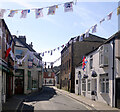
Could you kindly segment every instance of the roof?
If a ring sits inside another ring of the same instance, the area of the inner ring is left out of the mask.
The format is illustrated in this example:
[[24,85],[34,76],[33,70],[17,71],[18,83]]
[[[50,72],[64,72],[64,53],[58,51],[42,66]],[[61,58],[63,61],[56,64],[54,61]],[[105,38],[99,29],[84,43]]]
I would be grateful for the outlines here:
[[[15,43],[17,41],[18,41],[29,50],[32,52],[37,52],[25,42],[23,42],[18,38],[14,35],[13,35]],[[42,57],[38,54],[34,54],[38,59],[42,60]]]
[[[103,43],[106,39],[92,34],[90,32],[89,37],[83,39],[83,41],[79,41],[79,37],[81,36],[77,36],[75,37],[70,39],[69,41],[70,41],[77,37],[77,39],[76,40],[80,42],[96,42]],[[62,54],[70,45],[68,41],[68,46],[67,47],[65,46],[61,52]],[[84,36],[86,34],[83,34],[83,38]]]

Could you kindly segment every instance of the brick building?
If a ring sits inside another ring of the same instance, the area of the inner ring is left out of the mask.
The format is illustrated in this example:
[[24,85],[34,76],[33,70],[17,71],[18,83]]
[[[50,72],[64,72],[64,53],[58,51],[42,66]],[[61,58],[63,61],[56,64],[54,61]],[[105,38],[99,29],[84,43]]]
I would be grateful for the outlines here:
[[[73,42],[74,38],[71,38],[71,44],[68,43],[68,45],[64,47],[64,48],[61,52],[61,66],[60,81],[60,88],[63,88],[71,92],[74,92],[75,90],[75,67],[81,60],[82,62],[82,57],[87,53],[93,50],[103,43],[106,39],[90,34],[88,38],[83,39],[83,41],[79,41]],[[77,41],[79,39],[78,37]]]
[[43,84],[46,85],[55,85],[55,75],[54,71],[52,67],[50,68],[48,67],[47,69],[45,66],[43,73]]

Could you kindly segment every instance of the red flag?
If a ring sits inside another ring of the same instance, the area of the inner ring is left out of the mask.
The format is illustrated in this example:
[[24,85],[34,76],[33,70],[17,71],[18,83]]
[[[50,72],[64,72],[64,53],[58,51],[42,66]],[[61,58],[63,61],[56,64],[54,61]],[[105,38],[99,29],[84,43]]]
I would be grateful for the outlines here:
[[11,48],[8,48],[6,51],[5,58],[8,57],[9,54],[11,50]]
[[5,58],[7,58],[10,52],[11,51],[13,38],[11,38],[8,49],[6,51]]

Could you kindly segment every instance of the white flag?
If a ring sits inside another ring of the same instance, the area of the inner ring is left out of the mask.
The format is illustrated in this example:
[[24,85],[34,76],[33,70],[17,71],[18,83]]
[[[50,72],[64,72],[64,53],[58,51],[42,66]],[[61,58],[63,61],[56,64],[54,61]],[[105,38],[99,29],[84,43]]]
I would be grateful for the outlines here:
[[30,13],[30,10],[22,10],[21,15],[20,19],[21,18],[26,18],[27,17],[27,13]]
[[43,17],[43,14],[42,9],[36,9],[35,12],[36,18]]
[[3,19],[4,15],[4,13],[7,11],[4,9],[0,9],[0,19]]
[[75,37],[73,41],[75,43],[77,41],[77,37]]
[[112,11],[109,15],[108,13],[107,20],[111,20],[112,14],[113,13]]
[[92,29],[92,33],[95,33],[96,31],[97,24],[93,26]]
[[85,38],[89,37],[89,33],[90,29],[86,31],[85,34],[84,38]]
[[18,12],[14,10],[11,10],[8,16],[9,17],[13,17],[15,14],[16,13]]
[[55,13],[56,8],[57,6],[56,5],[54,6],[49,7],[48,14],[49,15],[54,15]]
[[70,3],[65,3],[64,6],[64,11],[66,12],[73,11],[73,2],[68,2]]
[[83,35],[84,34],[80,35],[79,40],[80,41],[84,40],[83,39]]

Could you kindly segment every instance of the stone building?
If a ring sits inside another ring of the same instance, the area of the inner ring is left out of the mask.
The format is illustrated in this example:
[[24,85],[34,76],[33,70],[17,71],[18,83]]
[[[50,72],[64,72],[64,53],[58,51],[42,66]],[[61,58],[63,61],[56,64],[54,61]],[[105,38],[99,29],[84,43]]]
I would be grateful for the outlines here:
[[42,65],[39,63],[42,62],[42,59],[39,54],[37,54],[35,50],[34,51],[32,43],[28,45],[26,42],[26,37],[24,36],[19,36],[18,39],[15,35],[14,37],[15,45],[15,55],[17,59],[16,60],[14,63],[15,63],[15,94],[27,94],[32,92],[32,91],[40,89],[42,86],[43,79],[42,72]]
[[90,34],[88,38],[83,39],[83,41],[78,41],[74,42],[74,38],[70,38],[72,39],[68,42],[72,41],[70,42],[72,43],[68,43],[68,45],[64,47],[64,48],[61,52],[61,66],[60,81],[60,87],[65,89],[71,92],[75,92],[75,66],[81,61],[84,54],[93,50],[103,43],[105,40],[106,39]]

